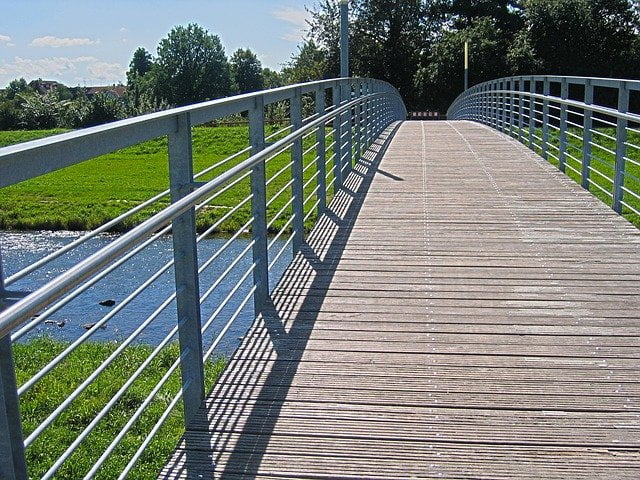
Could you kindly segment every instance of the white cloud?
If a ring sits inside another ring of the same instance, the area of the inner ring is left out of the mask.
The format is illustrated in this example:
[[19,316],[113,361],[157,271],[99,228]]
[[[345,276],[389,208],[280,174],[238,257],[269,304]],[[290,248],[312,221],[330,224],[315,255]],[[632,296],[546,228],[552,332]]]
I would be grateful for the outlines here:
[[115,63],[108,63],[91,56],[81,56],[77,57],[53,57],[34,59],[15,57],[12,62],[0,63],[0,74],[9,78],[16,78],[23,77],[29,79],[41,78],[49,80],[58,80],[66,78],[74,78],[83,80],[89,85],[103,83],[116,83],[122,81],[125,77],[125,67]]
[[107,83],[115,83],[121,81],[125,75],[126,69],[121,65],[117,63],[110,63],[98,61],[87,66],[87,69],[90,74],[92,79]]
[[67,37],[63,38],[51,36],[35,37],[29,45],[33,47],[51,47],[55,48],[64,47],[70,47],[92,45],[99,43],[99,41],[86,38],[71,38]]
[[296,43],[301,42],[306,32],[308,26],[306,21],[309,17],[309,13],[304,8],[284,7],[272,11],[271,15],[275,18],[290,24],[290,30],[279,37],[284,40]]
[[5,43],[7,43],[11,41],[11,37],[6,35],[0,34],[0,42]]
[[9,47],[15,47],[16,45],[16,44],[9,42],[11,43],[6,43],[6,46]]
[[123,33],[128,31],[129,30],[125,27],[121,27],[119,30],[120,32],[124,32]]

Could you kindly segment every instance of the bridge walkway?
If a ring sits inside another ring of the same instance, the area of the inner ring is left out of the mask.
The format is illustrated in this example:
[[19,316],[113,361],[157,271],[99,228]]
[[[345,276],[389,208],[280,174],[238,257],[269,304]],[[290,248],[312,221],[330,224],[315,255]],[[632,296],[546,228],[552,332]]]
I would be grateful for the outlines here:
[[161,478],[503,478],[578,478],[637,479],[640,469],[640,232],[557,170],[511,138],[471,122],[404,122],[390,130],[372,153],[357,165],[327,215],[314,230],[273,294],[273,305],[255,323],[163,473]]

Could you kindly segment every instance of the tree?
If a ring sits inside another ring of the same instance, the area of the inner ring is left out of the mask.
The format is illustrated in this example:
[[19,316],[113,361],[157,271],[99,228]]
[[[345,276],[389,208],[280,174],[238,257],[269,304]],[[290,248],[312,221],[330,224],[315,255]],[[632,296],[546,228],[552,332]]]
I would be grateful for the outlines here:
[[[426,16],[427,11],[423,0],[350,0],[350,62],[351,74],[356,76],[373,77],[388,81],[397,87],[408,103],[413,103],[413,79],[417,65],[427,50],[430,37],[429,22]],[[315,9],[310,11],[311,15],[309,36],[325,54],[327,76],[339,76],[339,11],[337,3],[333,0],[325,0]]]
[[127,84],[126,101],[129,114],[136,115],[154,109],[148,105],[154,103],[154,75],[151,73],[154,65],[151,54],[143,47],[139,47],[134,53],[127,72]]
[[32,91],[28,84],[24,78],[15,79],[10,82],[7,87],[5,91],[5,98],[8,100],[13,100],[18,94],[25,93]]
[[264,89],[264,80],[262,70],[262,66],[256,55],[249,49],[244,49],[240,48],[233,53],[230,60],[231,75],[233,80],[234,90],[240,93],[245,93]]
[[218,36],[210,34],[197,24],[190,24],[186,27],[182,26],[174,27],[165,39],[161,40],[157,50],[157,58],[152,70],[154,74],[154,87],[157,99],[165,101],[170,105],[176,105],[180,106],[221,97],[229,94],[231,90],[231,80],[229,64],[222,45]]
[[138,47],[134,53],[131,61],[129,65],[129,70],[127,73],[127,77],[128,81],[131,77],[139,77],[143,76],[151,70],[153,64],[153,60],[151,55],[146,49],[142,47]]
[[443,112],[464,88],[463,52],[465,40],[469,41],[469,58],[470,62],[469,81],[471,85],[510,74],[506,61],[507,39],[496,25],[496,21],[488,16],[474,20],[467,28],[456,31],[448,31],[435,43],[425,64],[417,71],[414,86],[421,96],[426,106]]
[[291,60],[283,70],[283,75],[288,83],[292,84],[297,83],[319,80],[329,77],[329,72],[326,52],[318,47],[313,40],[306,40],[302,45],[298,47],[298,53],[293,56]]
[[265,67],[262,71],[262,74],[264,82],[264,88],[269,89],[280,87],[284,85],[284,80],[282,75],[278,72]]
[[[526,3],[526,43],[530,45],[531,52],[521,52],[536,58],[540,61],[540,73],[567,75],[620,77],[637,77],[638,46],[638,33],[640,29],[639,13],[633,9],[633,2],[625,0],[529,0]],[[513,55],[514,59],[518,60],[519,56]]]

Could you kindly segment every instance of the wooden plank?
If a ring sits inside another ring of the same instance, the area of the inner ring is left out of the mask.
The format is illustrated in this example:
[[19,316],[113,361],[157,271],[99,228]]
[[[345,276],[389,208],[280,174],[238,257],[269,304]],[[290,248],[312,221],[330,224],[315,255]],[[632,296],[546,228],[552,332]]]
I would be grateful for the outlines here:
[[402,124],[383,155],[370,151],[333,200],[330,215],[322,218],[274,291],[272,308],[255,321],[160,478],[201,478],[355,478],[636,479],[640,470],[640,232],[530,151],[501,134],[469,122],[407,122]]

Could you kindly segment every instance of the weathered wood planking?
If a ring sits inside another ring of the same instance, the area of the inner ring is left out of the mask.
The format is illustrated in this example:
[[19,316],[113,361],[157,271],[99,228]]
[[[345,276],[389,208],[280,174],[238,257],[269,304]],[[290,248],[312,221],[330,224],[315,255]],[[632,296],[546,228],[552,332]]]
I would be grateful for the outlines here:
[[256,321],[160,478],[501,478],[556,478],[640,479],[640,232],[526,148],[506,136],[470,122],[404,122],[359,163],[341,192],[273,293],[273,305]]

